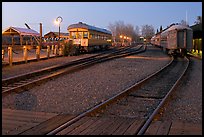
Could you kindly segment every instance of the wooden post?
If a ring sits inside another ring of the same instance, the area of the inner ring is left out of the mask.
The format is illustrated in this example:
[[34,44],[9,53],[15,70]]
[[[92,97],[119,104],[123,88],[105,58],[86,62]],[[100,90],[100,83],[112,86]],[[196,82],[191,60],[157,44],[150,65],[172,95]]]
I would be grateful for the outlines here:
[[12,66],[13,58],[12,48],[14,45],[14,35],[12,35],[12,46],[9,46],[8,49],[8,53],[9,65]]
[[12,46],[9,46],[8,49],[8,55],[9,61],[9,65],[12,66],[13,57],[12,50]]
[[63,55],[63,51],[62,53],[63,50],[61,45],[59,48],[59,55]]
[[62,48],[62,55],[65,56],[65,45],[63,43]]
[[47,45],[47,58],[51,57],[50,56],[50,47],[51,46]]
[[52,54],[54,54],[54,45],[52,45],[52,49],[50,50],[52,50]]
[[23,43],[23,37],[24,36],[20,35],[20,44],[22,47]]
[[39,44],[36,48],[36,58],[39,62],[40,58],[40,48]]
[[55,45],[54,53],[56,57],[58,53],[58,45]]
[[27,46],[23,46],[24,54],[23,58],[24,58],[25,63],[27,63],[28,54],[27,51]]
[[30,39],[32,50],[33,48],[33,42],[32,37],[31,35]]
[[3,48],[2,50],[2,61],[4,61],[4,56],[5,52]]

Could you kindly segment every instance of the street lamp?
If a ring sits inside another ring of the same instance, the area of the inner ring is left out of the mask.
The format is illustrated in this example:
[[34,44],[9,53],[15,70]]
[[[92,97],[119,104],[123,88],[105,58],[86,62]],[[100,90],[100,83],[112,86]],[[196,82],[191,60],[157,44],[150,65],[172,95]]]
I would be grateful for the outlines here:
[[63,20],[61,16],[59,16],[56,18],[56,22],[59,26],[59,47],[60,45],[60,24]]

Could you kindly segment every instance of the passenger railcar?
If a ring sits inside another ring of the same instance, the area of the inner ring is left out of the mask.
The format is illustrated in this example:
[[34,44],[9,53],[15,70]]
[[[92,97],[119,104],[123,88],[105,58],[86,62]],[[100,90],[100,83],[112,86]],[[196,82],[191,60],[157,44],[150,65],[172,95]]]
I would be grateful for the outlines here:
[[78,46],[80,51],[84,51],[89,52],[96,50],[105,49],[109,48],[112,44],[112,33],[108,30],[101,28],[100,28],[93,26],[80,22],[76,24],[69,25],[67,29],[68,29],[69,33],[69,39],[72,40],[73,45]]
[[[169,54],[177,54],[184,55],[190,50],[193,48],[193,32],[191,28],[187,26],[179,24],[174,24],[172,25],[156,36],[156,34],[152,39],[153,44],[162,47],[164,51],[165,51]],[[157,43],[156,41],[156,37],[159,39]]]
[[160,32],[156,34],[151,38],[151,44],[152,44],[156,46],[161,46],[161,32]]

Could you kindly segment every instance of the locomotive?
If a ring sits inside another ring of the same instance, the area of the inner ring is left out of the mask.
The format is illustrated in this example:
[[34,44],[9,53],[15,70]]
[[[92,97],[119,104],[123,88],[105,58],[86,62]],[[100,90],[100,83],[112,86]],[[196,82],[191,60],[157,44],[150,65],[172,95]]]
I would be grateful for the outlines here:
[[188,53],[186,52],[189,51],[193,49],[193,30],[189,27],[185,25],[177,24],[172,24],[164,30],[163,31],[156,34],[151,38],[151,44],[161,47],[167,54],[175,55],[179,55],[184,56]]

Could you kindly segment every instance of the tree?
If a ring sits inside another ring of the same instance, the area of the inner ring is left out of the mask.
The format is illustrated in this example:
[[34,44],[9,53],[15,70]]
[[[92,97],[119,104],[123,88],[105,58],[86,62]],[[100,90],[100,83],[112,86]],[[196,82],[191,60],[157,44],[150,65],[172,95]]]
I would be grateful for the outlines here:
[[139,33],[139,27],[137,26],[134,27],[132,24],[126,24],[122,21],[116,21],[116,22],[112,24],[111,22],[108,27],[111,31],[113,35],[114,40],[116,41],[120,41],[120,35],[123,35],[131,38],[133,42],[134,41],[137,40],[140,34]]
[[140,30],[139,26],[136,25],[134,29],[134,35],[132,37],[133,42],[134,41],[138,41],[140,37]]
[[162,28],[162,24],[160,27],[160,31],[161,33],[163,29]]
[[197,16],[197,18],[195,22],[193,23],[198,24],[202,24],[202,16]]
[[142,36],[143,36],[148,39],[149,39],[154,35],[155,31],[153,26],[151,25],[142,25],[141,29],[142,31]]

